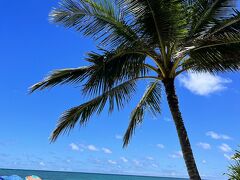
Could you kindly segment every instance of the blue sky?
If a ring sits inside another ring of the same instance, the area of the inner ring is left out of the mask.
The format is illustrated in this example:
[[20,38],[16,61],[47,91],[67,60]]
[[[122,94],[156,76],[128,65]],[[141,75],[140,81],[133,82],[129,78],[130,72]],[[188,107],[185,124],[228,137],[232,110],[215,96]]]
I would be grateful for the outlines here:
[[[69,67],[76,67],[84,65],[85,53],[95,49],[94,42],[88,39],[84,39],[80,34],[48,23],[48,14],[52,7],[56,5],[58,1],[51,1],[43,0],[38,2],[28,0],[14,2],[4,1],[0,2],[2,9],[0,13],[1,17],[0,32],[0,57],[1,61],[0,80],[1,84],[0,103],[0,168],[40,169],[74,171],[153,175],[168,176],[187,176],[185,165],[181,154],[176,132],[164,97],[162,101],[162,115],[155,119],[150,113],[146,115],[144,123],[137,129],[130,146],[126,149],[122,149],[122,135],[127,127],[130,113],[142,95],[146,82],[139,84],[139,91],[128,106],[121,112],[115,111],[110,117],[106,111],[99,116],[94,116],[85,128],[77,128],[68,136],[61,136],[56,143],[50,145],[48,138],[55,125],[58,118],[63,111],[88,100],[81,95],[79,88],[72,86],[62,86],[54,89],[36,93],[28,96],[28,87],[40,80],[51,70]],[[206,74],[200,76],[195,74],[183,75],[176,82],[181,108],[198,166],[201,174],[212,179],[221,178],[223,173],[227,171],[227,166],[230,162],[229,158],[240,143],[239,124],[240,79],[238,72],[228,74],[220,74],[216,77]]]

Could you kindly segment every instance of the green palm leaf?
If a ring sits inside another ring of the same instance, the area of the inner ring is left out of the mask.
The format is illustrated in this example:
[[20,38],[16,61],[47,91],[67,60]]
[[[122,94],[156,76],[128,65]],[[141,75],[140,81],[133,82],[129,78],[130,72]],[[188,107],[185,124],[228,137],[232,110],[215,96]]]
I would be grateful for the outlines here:
[[228,19],[220,21],[216,21],[215,24],[216,24],[209,32],[208,36],[210,36],[224,33],[228,32],[239,33],[240,31],[240,12],[238,10],[234,10],[234,13],[232,17]]
[[89,53],[89,57],[87,60],[92,63],[94,67],[89,75],[87,80],[82,91],[86,94],[97,95],[109,90],[115,85],[121,82],[141,76],[143,76],[147,73],[147,69],[144,65],[144,63],[146,56],[134,50],[128,49],[119,49],[115,51],[109,52],[105,51],[104,54],[93,53]]
[[146,110],[150,110],[155,116],[159,113],[161,112],[160,106],[161,96],[161,84],[157,81],[155,82],[150,84],[144,94],[142,98],[135,109],[132,111],[129,125],[127,130],[124,136],[124,145],[122,146],[126,146],[128,145],[131,138],[137,125],[143,122],[144,114]]
[[143,76],[147,73],[147,69],[144,65],[144,61],[146,56],[134,50],[128,49],[118,49],[112,52],[104,51],[103,50],[103,54],[93,53],[95,52],[88,53],[88,57],[86,59],[91,65],[84,67],[67,69],[57,70],[54,71],[42,81],[29,88],[31,93],[38,89],[38,90],[42,90],[46,88],[50,88],[58,85],[79,83],[85,81],[83,92],[86,94],[98,95],[102,93],[111,89],[115,85],[123,81],[135,78],[139,76]]
[[70,109],[63,113],[61,117],[57,126],[53,132],[51,137],[51,141],[55,141],[60,134],[62,133],[66,133],[68,132],[75,127],[76,123],[79,121],[80,125],[82,126],[86,124],[91,116],[95,113],[99,114],[103,110],[105,106],[107,101],[109,100],[109,112],[113,111],[115,104],[119,110],[120,109],[123,108],[126,103],[131,99],[133,94],[135,91],[135,83],[136,79],[132,79],[117,86],[97,97],[93,99],[88,102],[76,107]]
[[192,52],[197,51],[201,49],[207,49],[212,47],[225,46],[231,45],[233,44],[237,45],[240,44],[240,33],[230,33],[225,32],[224,34],[216,35],[217,36],[212,36],[208,38],[200,39],[194,43],[199,45],[191,50]]
[[50,18],[52,22],[62,25],[66,27],[73,28],[78,31],[83,32],[84,35],[93,37],[95,39],[101,40],[101,44],[106,45],[112,45],[114,48],[120,44],[136,44],[139,40],[138,36],[131,27],[125,20],[124,13],[119,5],[114,4],[114,2],[109,0],[102,0],[98,1],[92,0],[62,0],[59,7],[53,10],[50,14]]
[[229,179],[230,180],[239,180],[240,178],[240,151],[236,151],[236,152],[232,158],[232,163],[228,168],[228,173],[225,174],[228,175]]
[[211,0],[213,1],[205,0],[197,0],[194,4],[192,8],[192,16],[193,14],[192,21],[192,25],[191,30],[190,32],[191,36],[198,36],[204,34],[210,29],[214,26],[214,22],[217,20],[227,19],[231,16],[232,8],[236,6],[235,1],[233,0]]
[[78,83],[84,80],[87,76],[90,71],[91,67],[81,67],[79,68],[66,69],[56,70],[54,71],[41,82],[37,83],[31,87],[30,88],[30,93],[31,93],[37,90],[42,90],[46,88],[51,88],[55,86],[60,84],[60,85],[68,83]]
[[153,0],[155,1],[149,0],[127,0],[123,2],[129,7],[129,11],[136,17],[136,23],[140,28],[143,32],[145,39],[150,39],[152,44],[162,44],[161,46],[166,43],[168,44],[170,41],[174,41],[177,39],[182,39],[186,32],[186,21],[185,10],[181,1],[177,0]]
[[192,70],[197,71],[213,72],[217,72],[222,71],[220,72],[229,71],[236,71],[240,69],[240,34],[238,33],[225,33],[222,35],[214,36],[210,38],[201,40],[199,40],[199,45],[200,46],[195,48],[190,51],[190,56],[191,58],[186,61],[183,65],[186,66]]

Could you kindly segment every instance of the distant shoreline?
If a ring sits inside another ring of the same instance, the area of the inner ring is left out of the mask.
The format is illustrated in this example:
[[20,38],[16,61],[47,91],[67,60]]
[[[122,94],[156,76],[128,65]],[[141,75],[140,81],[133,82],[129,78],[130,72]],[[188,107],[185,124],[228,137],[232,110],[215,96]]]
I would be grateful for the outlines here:
[[162,176],[146,175],[142,175],[126,174],[109,173],[92,172],[82,172],[78,171],[80,172],[72,171],[65,171],[49,170],[41,170],[31,169],[33,170],[29,169],[12,169],[4,168],[0,168],[0,172],[1,170],[6,171],[34,171],[39,172],[60,173],[67,173],[71,174],[69,173],[75,174],[79,173],[87,175],[89,174],[90,176],[90,174],[95,175],[110,175],[127,177],[128,176],[137,177],[142,178],[140,177],[149,178],[161,178],[174,179],[185,180],[188,178],[178,177],[172,177]]

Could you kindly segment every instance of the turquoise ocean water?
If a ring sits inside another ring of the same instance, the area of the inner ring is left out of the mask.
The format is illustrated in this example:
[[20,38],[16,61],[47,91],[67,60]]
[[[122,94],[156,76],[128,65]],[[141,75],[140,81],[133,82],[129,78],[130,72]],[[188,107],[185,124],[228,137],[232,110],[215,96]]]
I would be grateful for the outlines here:
[[97,174],[84,173],[72,172],[60,172],[46,171],[26,170],[16,170],[0,169],[0,176],[4,176],[17,175],[24,178],[25,177],[29,175],[36,175],[40,177],[44,180],[184,180],[186,179],[175,178],[155,177],[132,176],[122,175],[117,175]]

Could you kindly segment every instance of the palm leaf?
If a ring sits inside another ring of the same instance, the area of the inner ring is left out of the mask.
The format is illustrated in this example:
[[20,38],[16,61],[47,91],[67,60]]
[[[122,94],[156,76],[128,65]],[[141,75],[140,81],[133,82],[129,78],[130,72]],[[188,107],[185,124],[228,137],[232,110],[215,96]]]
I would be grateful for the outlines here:
[[236,151],[233,158],[237,160],[240,160],[240,151],[238,150],[236,150]]
[[183,63],[184,68],[190,69],[196,71],[215,72],[219,72],[219,71],[223,72],[228,71],[235,71],[239,70],[240,66],[240,50],[239,52],[240,44],[240,34],[234,33],[224,33],[226,34],[211,37],[207,39],[199,40],[199,46],[195,48],[190,51],[190,57],[192,57]]
[[216,35],[228,32],[236,33],[240,33],[240,12],[238,10],[234,10],[234,13],[232,17],[228,19],[224,20],[218,21],[215,22],[216,25],[212,28],[211,29],[209,32],[208,36]]
[[50,14],[50,20],[55,23],[62,25],[66,27],[73,28],[78,31],[83,32],[84,35],[93,37],[95,39],[100,40],[101,45],[111,45],[114,47],[120,44],[134,44],[140,40],[137,35],[131,27],[131,26],[126,23],[124,19],[124,14],[120,6],[116,5],[113,1],[107,0],[99,0],[101,1],[93,0],[62,0],[59,7],[54,9]]
[[232,7],[233,9],[236,5],[234,1],[235,0],[210,0],[212,1],[206,0],[198,0],[194,3],[192,13],[193,17],[192,18],[192,25],[190,33],[191,36],[197,36],[206,34],[215,24],[213,23],[217,20],[219,20],[228,19],[231,15]]
[[129,49],[118,49],[111,52],[106,51],[102,54],[94,53],[88,53],[89,58],[87,60],[92,63],[94,67],[89,75],[87,80],[84,86],[83,91],[85,94],[96,95],[100,94],[111,89],[115,85],[121,82],[141,76],[143,76],[147,73],[147,69],[144,65],[144,63],[146,56],[143,54],[133,50]]
[[129,125],[127,130],[124,136],[124,145],[122,146],[126,146],[128,145],[131,138],[137,125],[143,122],[144,114],[146,110],[150,110],[155,116],[159,113],[161,112],[160,106],[161,96],[161,84],[157,81],[155,82],[150,84],[144,94],[142,98],[135,109],[132,111]]
[[70,83],[70,84],[74,83],[78,83],[82,81],[87,77],[91,67],[81,67],[79,68],[63,69],[54,71],[41,82],[37,83],[31,87],[30,88],[30,93],[31,93],[37,90],[42,90],[46,88],[51,88],[55,86],[61,84],[59,85]]
[[73,129],[78,121],[80,121],[79,122],[81,126],[85,125],[93,114],[95,113],[100,114],[104,108],[106,104],[107,100],[109,100],[109,112],[113,111],[115,104],[119,110],[120,109],[123,108],[126,103],[131,99],[133,94],[135,91],[135,83],[136,79],[132,79],[132,80],[127,81],[117,86],[97,97],[93,99],[88,102],[76,107],[70,109],[64,112],[61,117],[57,126],[53,132],[51,137],[51,141],[55,141],[61,133],[67,133],[72,129]]
[[86,59],[90,64],[89,66],[77,68],[65,69],[56,70],[54,71],[42,81],[29,88],[31,93],[37,90],[41,90],[54,87],[57,85],[70,84],[74,84],[79,83],[84,81],[85,82],[83,90],[84,94],[98,95],[113,88],[113,86],[120,83],[120,82],[135,78],[139,76],[143,76],[147,73],[147,69],[144,65],[145,55],[134,51],[130,49],[118,49],[111,52],[105,51],[101,54],[95,53],[94,52],[88,53],[88,57]]
[[123,2],[127,5],[129,10],[133,15],[136,19],[136,23],[143,33],[143,38],[147,39],[153,44],[163,47],[164,44],[168,44],[171,41],[175,41],[178,39],[182,39],[186,32],[186,21],[185,10],[183,4],[178,0],[124,0]]
[[228,175],[229,179],[232,180],[236,180],[240,179],[240,152],[238,151],[236,151],[236,152],[232,158],[233,162],[232,160],[233,163],[228,167],[228,173],[225,174]]
[[191,49],[192,52],[197,51],[201,49],[207,49],[212,47],[223,46],[228,46],[234,44],[240,44],[240,33],[231,33],[227,32],[229,33],[219,34],[221,35],[212,36],[208,38],[200,39],[195,42],[195,46],[197,43],[197,47]]

